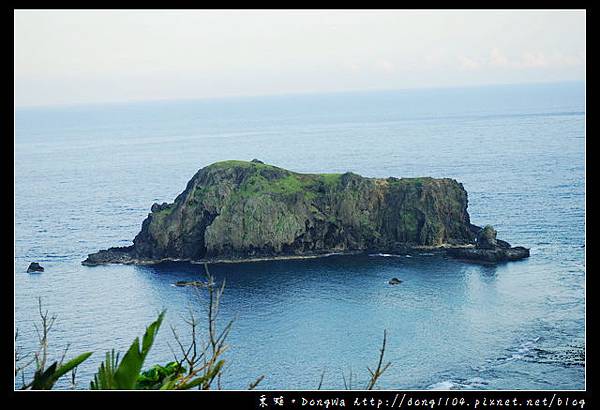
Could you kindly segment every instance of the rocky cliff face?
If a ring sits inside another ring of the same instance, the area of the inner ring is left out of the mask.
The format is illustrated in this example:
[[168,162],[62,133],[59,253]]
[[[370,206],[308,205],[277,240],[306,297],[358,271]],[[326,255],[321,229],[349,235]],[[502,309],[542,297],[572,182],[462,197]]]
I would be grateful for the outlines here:
[[167,259],[192,261],[302,255],[373,250],[382,251],[405,247],[474,244],[475,236],[467,210],[467,194],[462,185],[451,179],[415,178],[366,178],[352,173],[338,174],[300,174],[256,161],[226,161],[216,163],[199,170],[172,204],[154,204],[132,246],[124,248],[113,248],[90,255],[84,263],[92,265],[102,263],[143,263]]

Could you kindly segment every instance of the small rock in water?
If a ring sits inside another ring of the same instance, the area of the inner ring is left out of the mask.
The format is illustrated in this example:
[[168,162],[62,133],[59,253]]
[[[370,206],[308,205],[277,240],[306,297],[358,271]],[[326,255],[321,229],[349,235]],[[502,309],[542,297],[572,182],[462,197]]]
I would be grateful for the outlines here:
[[399,279],[397,278],[393,278],[391,279],[390,279],[388,283],[391,285],[396,285],[401,283],[403,282]]
[[181,287],[187,286],[200,287],[204,287],[207,285],[206,284],[200,281],[179,281],[175,283],[176,286]]
[[36,262],[31,262],[27,270],[28,273],[37,272],[43,272],[44,270],[44,268]]

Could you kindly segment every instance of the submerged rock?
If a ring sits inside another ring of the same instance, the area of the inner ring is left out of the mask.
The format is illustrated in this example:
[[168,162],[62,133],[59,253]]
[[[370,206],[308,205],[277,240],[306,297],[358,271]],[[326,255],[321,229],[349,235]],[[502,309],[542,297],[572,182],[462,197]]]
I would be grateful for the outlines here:
[[394,277],[395,278],[390,279],[388,283],[391,285],[396,285],[401,283],[403,282],[399,279]]
[[89,265],[112,263],[154,263],[166,260],[200,261],[233,260],[279,257],[316,256],[334,253],[388,252],[401,249],[467,246],[475,244],[476,234],[467,211],[467,194],[462,185],[453,179],[415,178],[367,178],[350,172],[343,174],[301,174],[253,160],[219,162],[200,169],[188,183],[186,189],[170,204],[154,204],[132,246],[105,250],[90,255],[83,263]]
[[40,264],[36,262],[31,262],[27,270],[28,273],[40,272],[44,272],[44,269]]

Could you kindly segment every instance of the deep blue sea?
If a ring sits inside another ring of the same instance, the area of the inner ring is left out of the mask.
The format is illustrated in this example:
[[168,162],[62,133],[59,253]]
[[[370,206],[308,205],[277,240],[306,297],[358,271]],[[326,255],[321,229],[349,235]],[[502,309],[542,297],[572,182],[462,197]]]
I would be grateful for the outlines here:
[[[26,352],[36,347],[37,297],[57,319],[49,341],[56,358],[69,343],[69,356],[86,351],[97,352],[78,369],[78,388],[86,388],[105,352],[113,348],[123,352],[164,307],[168,314],[147,363],[166,363],[172,359],[169,344],[174,346],[170,324],[185,332],[182,316],[189,306],[203,311],[192,289],[172,286],[175,281],[200,277],[202,266],[180,263],[146,266],[81,266],[87,254],[107,247],[130,245],[154,202],[172,202],[197,170],[218,160],[254,158],[298,172],[353,172],[372,177],[452,177],[463,183],[469,195],[469,211],[473,224],[494,224],[501,239],[531,248],[530,259],[495,266],[475,265],[431,255],[337,256],[308,260],[211,265],[211,272],[227,283],[221,306],[221,325],[235,317],[222,387],[240,390],[263,374],[262,389],[315,389],[324,370],[323,389],[344,389],[343,377],[353,373],[353,388],[363,388],[368,378],[367,366],[375,367],[385,328],[389,334],[385,358],[393,363],[377,385],[383,389],[583,389],[585,385],[585,139],[585,87],[583,83],[548,84],[241,98],[17,109],[15,116],[15,312],[20,344]],[[44,274],[26,274],[28,263],[38,260],[45,268]],[[392,276],[405,281],[399,286],[386,284]]]

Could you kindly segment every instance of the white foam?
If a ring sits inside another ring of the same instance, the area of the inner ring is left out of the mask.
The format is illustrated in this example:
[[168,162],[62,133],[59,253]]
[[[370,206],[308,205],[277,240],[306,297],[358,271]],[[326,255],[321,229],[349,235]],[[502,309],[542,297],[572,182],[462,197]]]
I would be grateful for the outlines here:
[[475,377],[466,381],[466,383],[474,387],[484,386],[489,384],[490,383],[486,380],[480,377]]
[[443,381],[436,383],[433,384],[428,387],[429,390],[451,390],[457,388],[458,386],[457,384],[449,380],[445,380],[447,381]]

